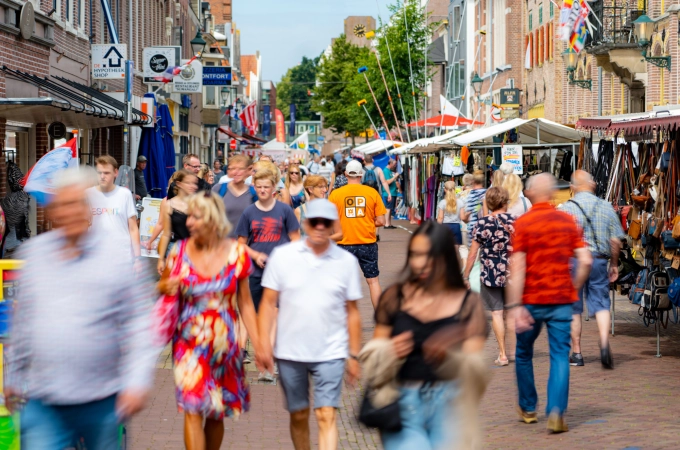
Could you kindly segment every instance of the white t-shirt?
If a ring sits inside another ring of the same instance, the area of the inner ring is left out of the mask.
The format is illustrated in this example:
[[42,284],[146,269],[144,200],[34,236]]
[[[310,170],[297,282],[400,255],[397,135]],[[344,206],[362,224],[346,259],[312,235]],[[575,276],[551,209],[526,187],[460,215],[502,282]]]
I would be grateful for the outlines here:
[[308,246],[305,239],[279,246],[269,256],[262,280],[262,286],[279,292],[279,305],[276,342],[274,352],[276,358],[299,362],[320,362],[348,358],[348,328],[346,302],[358,300],[363,297],[361,287],[361,277],[357,259],[351,254],[333,244],[325,254],[317,257]]
[[461,223],[460,216],[460,212],[465,206],[465,201],[458,199],[456,200],[457,208],[455,213],[446,213],[446,200],[442,199],[438,204],[437,209],[438,209],[437,213],[437,217],[439,217],[439,212],[440,210],[444,212],[444,216],[443,223]]
[[115,243],[115,247],[121,249],[126,257],[132,257],[133,253],[128,221],[129,218],[136,217],[137,213],[133,197],[129,189],[117,186],[112,191],[105,193],[101,192],[97,187],[87,189],[93,218],[92,226],[96,227],[105,232],[108,239]]

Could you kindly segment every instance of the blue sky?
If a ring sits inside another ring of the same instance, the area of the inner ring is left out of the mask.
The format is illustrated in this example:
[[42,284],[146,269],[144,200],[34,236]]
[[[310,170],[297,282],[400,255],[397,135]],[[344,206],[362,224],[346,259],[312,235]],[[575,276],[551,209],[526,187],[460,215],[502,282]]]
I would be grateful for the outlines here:
[[[263,78],[278,82],[287,69],[299,63],[303,56],[312,57],[318,56],[330,43],[331,38],[336,37],[343,32],[343,20],[349,16],[371,16],[378,20],[378,6],[375,0],[234,0],[233,18],[241,32],[241,54],[254,54],[256,50],[261,51]],[[384,19],[388,16],[387,4],[396,2],[392,0],[378,0],[380,7],[380,16]]]

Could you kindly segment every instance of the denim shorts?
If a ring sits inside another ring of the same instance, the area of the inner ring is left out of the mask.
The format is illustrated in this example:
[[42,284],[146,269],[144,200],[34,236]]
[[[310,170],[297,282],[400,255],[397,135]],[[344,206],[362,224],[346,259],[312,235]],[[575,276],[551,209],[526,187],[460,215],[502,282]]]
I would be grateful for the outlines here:
[[381,439],[385,450],[404,450],[439,449],[446,445],[456,441],[460,434],[456,426],[455,410],[452,406],[453,401],[459,393],[459,389],[455,381],[430,383],[426,383],[421,386],[401,386],[399,404],[402,423],[402,430],[398,432],[381,432]]
[[315,363],[300,362],[278,359],[279,379],[286,398],[286,408],[291,413],[308,409],[310,405],[309,396],[309,379],[311,375],[313,383],[314,408],[329,407],[338,408],[340,403],[342,383],[345,370],[345,359],[339,359]]
[[372,278],[377,278],[379,275],[378,260],[378,246],[376,242],[371,244],[343,245],[339,246],[351,253],[358,259],[360,267],[363,273],[365,278],[369,279]]
[[573,304],[573,314],[582,314],[584,309],[583,305],[584,295],[588,311],[589,316],[593,317],[597,312],[610,310],[611,302],[609,289],[608,268],[609,261],[601,258],[593,258],[593,264],[588,278],[579,292],[579,300]]

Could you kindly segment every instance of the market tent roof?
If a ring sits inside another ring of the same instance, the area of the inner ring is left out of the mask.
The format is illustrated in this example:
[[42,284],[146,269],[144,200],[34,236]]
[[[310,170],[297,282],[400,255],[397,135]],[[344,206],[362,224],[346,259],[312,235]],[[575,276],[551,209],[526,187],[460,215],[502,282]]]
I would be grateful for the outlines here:
[[279,142],[275,139],[273,139],[262,146],[262,150],[289,150],[289,148],[285,142]]
[[353,151],[363,153],[364,155],[368,155],[382,151],[385,151],[398,146],[402,145],[402,143],[397,141],[385,140],[379,139],[377,140],[373,140],[361,145],[354,148]]
[[460,116],[448,114],[441,114],[427,119],[407,124],[408,127],[438,127],[447,128],[458,127],[468,125],[484,125],[484,122],[482,122]]
[[[581,136],[579,132],[567,126],[556,123],[546,119],[538,118],[533,119],[515,119],[495,125],[475,130],[460,136],[452,139],[451,142],[460,146],[480,145],[487,144],[493,144],[493,138],[498,135],[513,129],[517,129],[518,137],[518,142],[525,144],[556,144],[578,142]],[[540,143],[538,138],[540,135]]]
[[605,131],[608,133],[614,133],[623,132],[627,135],[637,135],[651,132],[654,128],[671,129],[676,129],[680,124],[680,110],[649,111],[642,113],[634,113],[621,115],[586,118],[579,119],[576,125],[577,128],[585,130],[594,130]]
[[465,128],[460,130],[456,130],[437,136],[429,138],[422,138],[403,145],[390,151],[389,154],[403,154],[409,152],[418,147],[425,147],[434,144],[444,144],[449,143],[451,139],[468,131]]

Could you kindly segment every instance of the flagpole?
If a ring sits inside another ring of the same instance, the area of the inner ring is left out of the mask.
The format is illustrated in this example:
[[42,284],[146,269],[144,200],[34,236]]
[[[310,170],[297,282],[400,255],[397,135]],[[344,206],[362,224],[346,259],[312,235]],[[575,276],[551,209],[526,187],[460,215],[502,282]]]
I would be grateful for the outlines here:
[[376,58],[378,65],[386,90],[395,121],[396,126],[399,134],[399,141],[403,141],[401,134],[400,126],[398,120],[395,108],[393,102],[386,80],[381,66],[380,59],[375,49],[373,52]]
[[[392,57],[388,39],[387,32],[385,32],[384,36],[390,62],[395,83],[398,98],[400,103],[403,121],[404,121],[407,138],[408,142],[411,143],[410,134],[407,126],[408,122],[406,116],[403,101],[400,90]],[[380,15],[380,6],[377,0],[376,0],[376,4],[378,8],[378,19],[381,20]]]
[[365,99],[361,99],[357,104],[363,108],[368,118],[372,125],[377,137],[382,143],[384,149],[387,153],[387,149],[383,140],[381,139],[376,126],[369,114],[367,109],[365,105],[366,105],[367,101]]
[[358,73],[362,73],[367,83],[370,92],[374,100],[377,109],[381,117],[386,133],[389,133],[389,128],[386,122],[386,120],[378,103],[376,97],[366,74],[367,70],[368,70],[366,66],[363,66],[358,69]]
[[[407,11],[407,6],[405,2],[403,11],[407,41],[407,45],[409,65],[410,76],[411,80],[412,94],[413,105],[414,109],[413,113],[416,121],[417,121],[417,108],[415,96],[414,76],[413,75],[412,63],[410,45],[410,39],[408,30]],[[416,138],[420,140],[418,127],[416,127]]]

